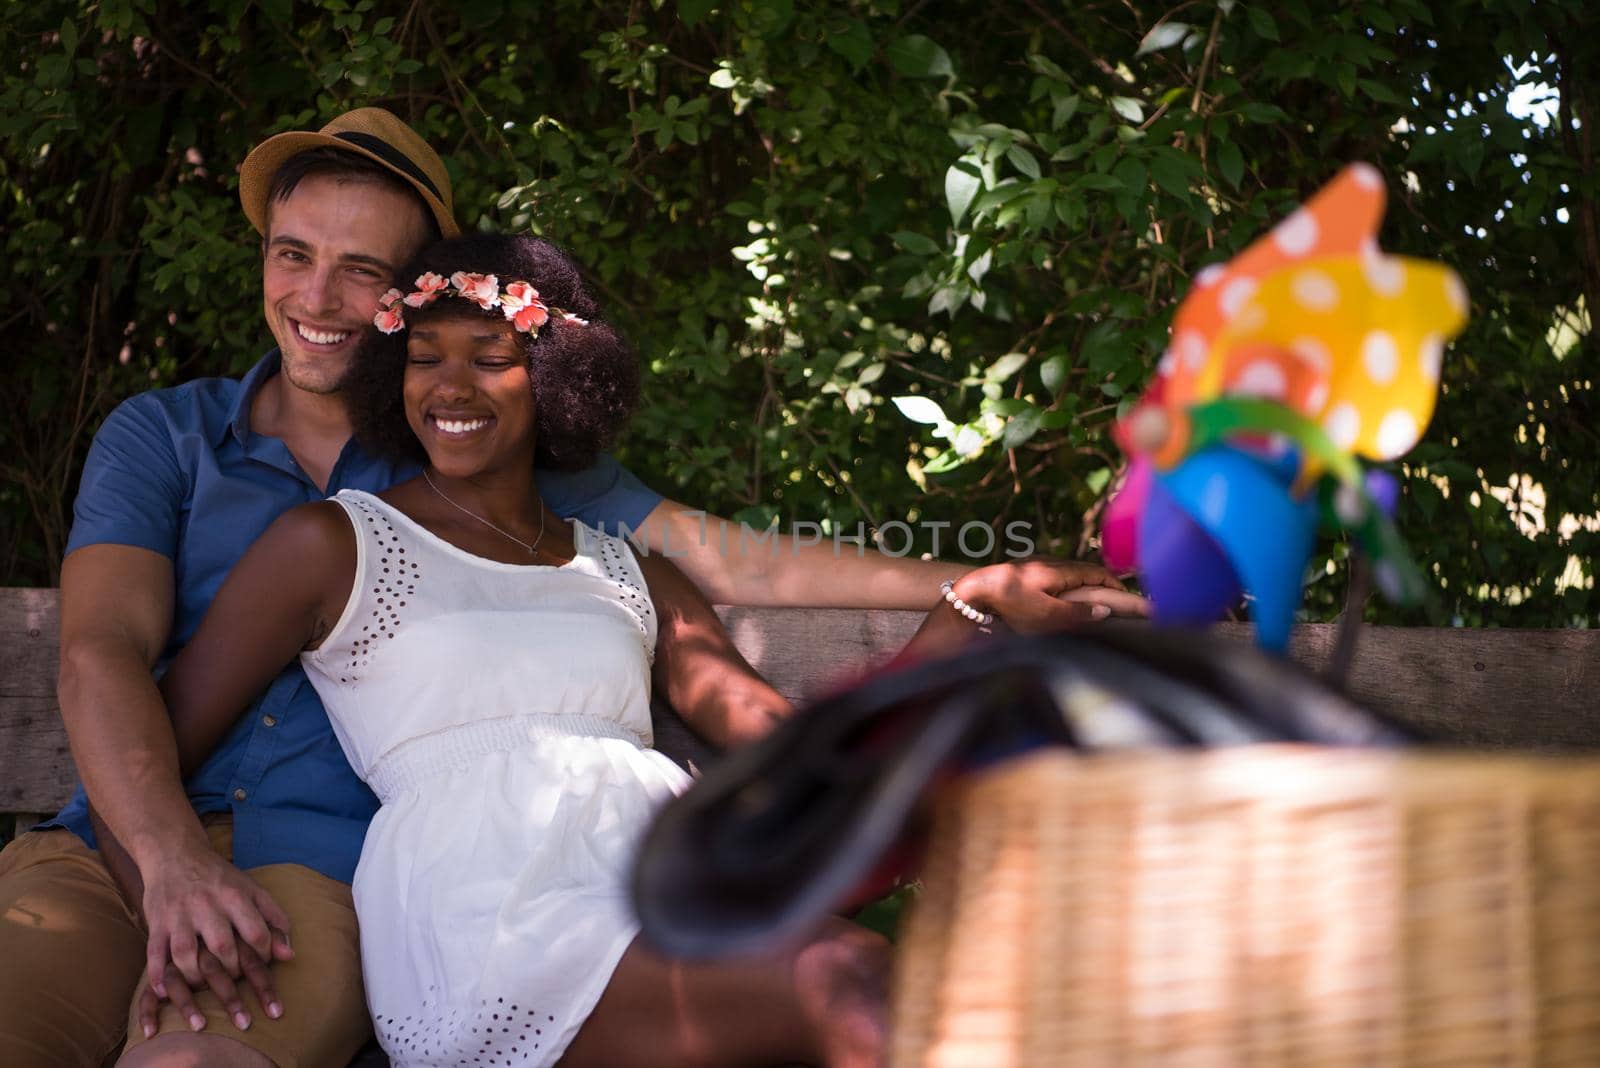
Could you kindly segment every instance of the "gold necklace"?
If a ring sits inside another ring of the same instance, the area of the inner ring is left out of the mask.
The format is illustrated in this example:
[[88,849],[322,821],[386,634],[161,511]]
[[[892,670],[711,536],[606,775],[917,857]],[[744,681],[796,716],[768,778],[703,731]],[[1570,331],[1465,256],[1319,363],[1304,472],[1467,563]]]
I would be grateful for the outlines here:
[[545,532],[546,510],[541,502],[539,531],[533,544],[525,542],[483,517],[461,505],[443,492],[433,481],[425,467],[423,474],[425,480],[435,494],[453,507],[527,550],[530,555],[537,555],[537,549]]

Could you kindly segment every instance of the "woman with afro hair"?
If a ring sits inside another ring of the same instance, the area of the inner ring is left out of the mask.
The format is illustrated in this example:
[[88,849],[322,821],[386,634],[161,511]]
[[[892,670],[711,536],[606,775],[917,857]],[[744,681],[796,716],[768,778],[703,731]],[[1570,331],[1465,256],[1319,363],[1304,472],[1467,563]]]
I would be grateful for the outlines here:
[[[162,680],[186,768],[219,742],[251,698],[297,655],[321,697],[346,757],[382,802],[366,837],[354,884],[368,1003],[379,1039],[395,1065],[874,1065],[883,1059],[886,944],[878,935],[836,918],[798,945],[743,959],[699,963],[669,960],[639,941],[625,886],[635,844],[660,804],[688,786],[686,774],[650,746],[652,683],[709,742],[731,746],[763,734],[790,706],[744,662],[696,589],[663,558],[636,556],[627,543],[551,513],[540,498],[534,466],[583,467],[619,431],[638,396],[637,365],[568,258],[551,244],[527,237],[473,236],[437,243],[398,275],[346,387],[358,436],[371,449],[422,461],[422,474],[377,495],[351,490],[284,514],[234,568],[197,633]],[[932,614],[913,644],[945,644],[972,625],[949,609]]]

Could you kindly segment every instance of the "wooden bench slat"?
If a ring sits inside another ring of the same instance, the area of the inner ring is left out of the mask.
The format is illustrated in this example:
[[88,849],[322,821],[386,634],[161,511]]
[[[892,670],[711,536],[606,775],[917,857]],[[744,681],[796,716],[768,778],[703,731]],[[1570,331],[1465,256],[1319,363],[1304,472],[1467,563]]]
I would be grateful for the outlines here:
[[[1600,747],[1600,704],[1592,696],[1600,686],[1600,631],[1459,629],[1364,627],[1348,686],[1354,697],[1427,731],[1470,746],[1561,748]],[[54,693],[59,647],[58,598],[55,589],[0,589],[0,811],[53,811],[69,798],[75,777]],[[899,649],[920,624],[922,612],[723,607],[717,609],[744,654],[786,696],[798,702],[842,685]],[[1322,670],[1331,654],[1336,632],[1332,625],[1312,624],[1296,628],[1290,656],[1313,670]],[[1248,641],[1250,627],[1224,623],[1222,633]]]

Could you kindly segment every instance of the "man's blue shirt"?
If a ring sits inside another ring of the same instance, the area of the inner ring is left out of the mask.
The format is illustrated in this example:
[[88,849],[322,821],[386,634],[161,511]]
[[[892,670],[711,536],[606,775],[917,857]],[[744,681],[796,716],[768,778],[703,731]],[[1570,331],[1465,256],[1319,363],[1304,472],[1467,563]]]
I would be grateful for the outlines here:
[[[81,481],[67,551],[107,542],[160,552],[174,561],[175,607],[172,628],[158,671],[189,641],[229,571],[252,543],[286,510],[351,487],[376,493],[417,473],[417,467],[369,457],[353,440],[345,445],[323,490],[303,473],[282,440],[250,432],[250,405],[260,386],[279,370],[279,355],[273,350],[241,380],[213,378],[134,396],[111,413],[94,439]],[[282,862],[300,863],[344,882],[351,881],[368,823],[378,802],[347,764],[320,701],[297,661],[286,668],[239,720],[221,746],[185,784],[197,812],[233,812],[233,860],[242,869]],[[593,467],[577,473],[539,472],[540,493],[555,512],[595,525],[637,527],[661,499],[607,455]],[[94,846],[82,786],[50,826],[66,826]]]

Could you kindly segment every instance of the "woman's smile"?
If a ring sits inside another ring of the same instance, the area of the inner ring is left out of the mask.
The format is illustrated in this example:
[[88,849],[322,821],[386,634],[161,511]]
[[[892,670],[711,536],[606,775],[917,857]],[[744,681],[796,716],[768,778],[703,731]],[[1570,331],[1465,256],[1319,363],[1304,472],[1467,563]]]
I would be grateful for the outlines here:
[[479,416],[453,416],[436,412],[429,414],[428,419],[436,430],[447,437],[452,438],[464,437],[485,429],[493,422],[492,418]]

